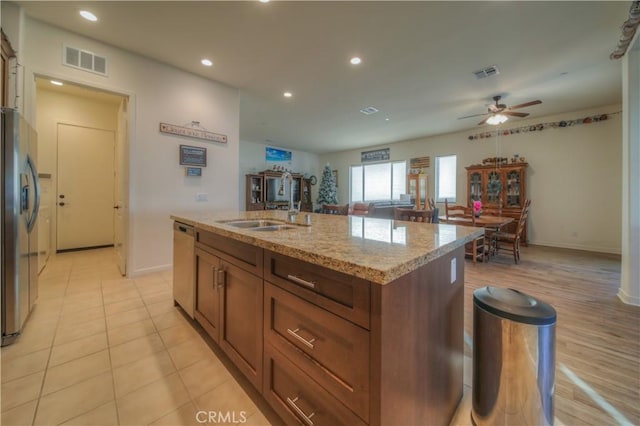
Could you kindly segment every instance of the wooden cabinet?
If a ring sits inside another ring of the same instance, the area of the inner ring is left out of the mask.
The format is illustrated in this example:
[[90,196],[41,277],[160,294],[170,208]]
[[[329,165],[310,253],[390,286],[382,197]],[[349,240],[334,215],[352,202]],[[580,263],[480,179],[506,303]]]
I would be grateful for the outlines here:
[[246,176],[246,211],[259,210],[264,210],[264,176],[257,174],[250,174]]
[[[290,198],[288,181],[284,184],[283,192],[280,192],[282,181],[282,173],[274,171],[264,171],[257,174],[250,174],[246,175],[246,196],[245,207],[247,211],[254,210],[277,209],[288,209]],[[304,179],[303,175],[294,173],[292,185],[294,203],[300,202],[300,207],[301,211],[312,211],[313,206],[311,196],[311,187],[309,179]]]
[[212,338],[214,341],[218,342],[220,333],[220,287],[218,281],[221,264],[221,259],[199,248],[195,248],[196,264],[196,293],[197,297],[195,307],[195,318],[202,326]]
[[[346,425],[429,424],[448,424],[462,395],[462,363],[457,362],[463,355],[463,311],[464,255],[463,246],[430,262],[385,285],[374,284],[364,279],[196,228],[196,319],[244,375],[251,381],[286,424]],[[456,280],[451,284],[451,265],[456,265]]]
[[428,189],[428,175],[424,174],[409,174],[407,177],[407,193],[410,194],[412,199],[415,200],[415,209],[426,209],[428,206],[428,200],[429,196]]
[[213,339],[220,346],[239,369],[260,391],[262,387],[262,369],[263,355],[262,332],[263,316],[262,249],[234,240],[197,229],[196,258],[196,286],[197,290],[196,305],[196,319]]
[[[526,175],[527,163],[513,163],[502,165],[475,165],[467,167],[467,184],[468,196],[467,203],[470,207],[476,199],[482,202],[483,210],[488,209],[498,212],[502,216],[512,217],[517,220],[503,229],[509,232],[514,232],[526,198]],[[523,240],[526,245],[527,237],[526,224],[523,233]]]

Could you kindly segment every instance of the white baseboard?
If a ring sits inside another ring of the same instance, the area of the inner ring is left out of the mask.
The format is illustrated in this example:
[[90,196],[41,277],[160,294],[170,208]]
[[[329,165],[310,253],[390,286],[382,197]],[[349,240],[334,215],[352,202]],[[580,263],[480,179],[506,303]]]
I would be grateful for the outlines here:
[[571,249],[578,250],[601,253],[614,254],[621,255],[621,247],[616,248],[608,247],[590,246],[578,244],[569,244],[560,242],[544,241],[531,241],[531,240],[527,242],[531,245],[546,246],[551,247]]
[[161,272],[169,270],[171,270],[173,265],[171,264],[167,264],[165,265],[156,266],[149,268],[147,268],[139,269],[130,273],[129,278],[133,278],[152,273],[157,272]]
[[618,296],[623,303],[636,306],[640,306],[640,297],[634,297],[627,294],[626,293],[622,288],[620,288],[618,294]]

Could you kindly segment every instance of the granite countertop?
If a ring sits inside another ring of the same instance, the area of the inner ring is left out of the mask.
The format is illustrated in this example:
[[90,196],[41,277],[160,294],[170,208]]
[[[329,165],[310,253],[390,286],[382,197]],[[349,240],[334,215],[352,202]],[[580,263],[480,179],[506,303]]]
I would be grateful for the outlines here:
[[[308,213],[297,214],[295,227],[273,232],[264,232],[230,226],[218,221],[241,219],[275,219],[286,221],[287,211],[268,210],[264,211],[227,211],[178,213],[171,215],[171,219],[282,254],[365,279],[378,284],[386,284],[471,241],[482,234],[483,229],[456,225],[415,223],[358,216],[343,216]],[[311,215],[311,226],[305,226],[305,214]]]

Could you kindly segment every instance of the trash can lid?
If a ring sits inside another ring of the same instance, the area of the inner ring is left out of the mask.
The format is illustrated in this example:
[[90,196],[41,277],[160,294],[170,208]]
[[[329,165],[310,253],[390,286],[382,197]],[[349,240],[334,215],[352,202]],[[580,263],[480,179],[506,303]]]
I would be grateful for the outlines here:
[[495,315],[513,320],[522,323],[534,325],[549,325],[556,322],[556,312],[554,308],[547,303],[514,289],[492,287],[488,286],[474,291],[474,303],[485,310]]

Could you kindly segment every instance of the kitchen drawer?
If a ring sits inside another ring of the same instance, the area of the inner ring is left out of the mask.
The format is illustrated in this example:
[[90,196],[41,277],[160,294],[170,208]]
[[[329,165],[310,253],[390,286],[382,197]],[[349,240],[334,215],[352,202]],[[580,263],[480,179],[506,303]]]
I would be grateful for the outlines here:
[[196,229],[196,246],[202,249],[210,252],[233,264],[261,277],[263,276],[263,250],[258,247],[239,241],[200,229]]
[[307,374],[367,422],[369,413],[369,332],[354,324],[265,281],[264,334],[265,340],[280,351]]
[[265,359],[264,396],[267,401],[287,424],[292,425],[300,424],[321,426],[326,425],[332,426],[341,425],[365,425],[365,423],[339,401],[311,379],[277,350],[266,344],[265,349]]
[[265,250],[265,265],[264,278],[269,281],[311,302],[326,309],[369,330],[370,294],[370,285],[368,281],[313,264]]

